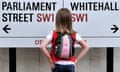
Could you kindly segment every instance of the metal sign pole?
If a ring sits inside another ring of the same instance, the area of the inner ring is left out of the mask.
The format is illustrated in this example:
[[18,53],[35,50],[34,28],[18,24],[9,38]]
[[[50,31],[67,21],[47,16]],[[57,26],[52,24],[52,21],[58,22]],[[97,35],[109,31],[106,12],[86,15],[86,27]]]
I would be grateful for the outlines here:
[[9,72],[16,72],[16,48],[9,48]]
[[106,57],[107,55],[106,59],[107,57],[106,61],[107,65],[106,63],[107,69],[106,68],[107,71],[105,72],[114,72],[114,48],[112,47],[107,47],[107,48],[106,52],[107,50],[106,54],[107,52]]

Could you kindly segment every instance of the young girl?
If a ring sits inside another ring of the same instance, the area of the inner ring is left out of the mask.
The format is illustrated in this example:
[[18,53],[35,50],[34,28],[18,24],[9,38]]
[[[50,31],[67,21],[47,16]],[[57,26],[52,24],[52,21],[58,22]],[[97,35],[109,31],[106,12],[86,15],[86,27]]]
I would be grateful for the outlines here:
[[[81,37],[78,33],[73,30],[72,25],[72,19],[70,11],[66,8],[62,8],[57,12],[56,17],[56,28],[55,30],[50,32],[46,37],[46,39],[44,39],[40,47],[40,49],[47,58],[50,64],[52,71],[53,72],[72,72],[76,71],[74,70],[76,65],[87,52],[89,49],[88,45]],[[68,59],[59,58],[55,56],[55,51],[54,53],[55,49],[54,51],[55,45],[55,40],[57,40],[53,38],[57,37],[58,32],[59,33],[64,34],[64,33],[71,34],[73,39],[73,43],[76,44],[74,43],[79,43],[80,47],[81,45],[82,51],[77,55],[79,56],[75,57],[74,54]],[[52,46],[50,54],[49,53],[46,48],[48,44],[49,43],[51,42],[52,44]]]

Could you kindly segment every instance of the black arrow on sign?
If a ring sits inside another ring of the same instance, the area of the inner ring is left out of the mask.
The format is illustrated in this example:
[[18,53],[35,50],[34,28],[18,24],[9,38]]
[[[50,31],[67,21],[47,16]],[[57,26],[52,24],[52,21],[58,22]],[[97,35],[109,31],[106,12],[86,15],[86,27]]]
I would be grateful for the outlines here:
[[119,29],[116,25],[112,25],[114,26],[110,29],[113,30],[113,33],[116,33]]
[[3,26],[3,30],[7,33],[10,33],[7,31],[12,29],[7,27],[9,26],[7,25],[6,24],[4,28]]

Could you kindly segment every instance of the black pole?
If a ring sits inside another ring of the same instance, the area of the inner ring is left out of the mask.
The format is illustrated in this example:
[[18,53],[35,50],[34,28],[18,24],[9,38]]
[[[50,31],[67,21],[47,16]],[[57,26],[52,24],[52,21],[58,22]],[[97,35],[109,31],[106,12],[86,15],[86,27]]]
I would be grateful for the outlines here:
[[9,72],[16,72],[16,48],[9,48]]
[[114,59],[113,61],[114,57],[114,51],[113,47],[108,47],[107,50],[106,54],[107,53],[106,57],[107,55],[106,59],[107,57],[106,61],[107,59],[106,63],[107,61],[107,71],[105,72],[114,72],[114,67],[113,69],[114,65],[113,66],[114,62]]

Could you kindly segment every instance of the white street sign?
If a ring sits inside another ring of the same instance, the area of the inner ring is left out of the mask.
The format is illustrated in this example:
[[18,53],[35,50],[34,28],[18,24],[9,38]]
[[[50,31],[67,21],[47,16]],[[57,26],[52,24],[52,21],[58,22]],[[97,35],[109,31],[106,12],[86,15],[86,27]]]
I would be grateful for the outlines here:
[[82,37],[82,38],[86,40],[90,47],[120,47],[120,29],[119,31],[120,25],[120,0],[35,0],[37,1],[31,0],[17,0],[19,1],[13,0],[12,1],[6,0],[0,0],[0,45],[1,48],[10,47],[39,47],[41,42],[50,31],[55,29],[55,17],[57,10],[63,7],[67,8],[71,11],[72,15],[73,27]]

